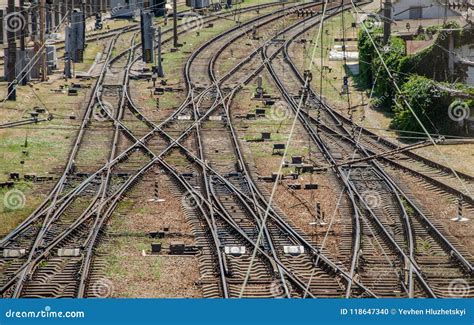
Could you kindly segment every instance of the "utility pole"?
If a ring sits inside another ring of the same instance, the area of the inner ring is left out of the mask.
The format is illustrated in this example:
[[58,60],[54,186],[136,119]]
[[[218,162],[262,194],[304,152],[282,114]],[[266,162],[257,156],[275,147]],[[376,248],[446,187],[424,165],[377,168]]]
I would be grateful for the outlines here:
[[16,75],[16,34],[14,28],[8,28],[10,25],[8,19],[15,19],[15,0],[8,0],[8,5],[7,12],[8,12],[5,23],[7,27],[8,53],[7,77],[8,81],[8,94],[7,99],[11,101],[16,101],[16,81],[15,83]]
[[[25,67],[26,67],[26,44],[25,39],[28,28],[28,24],[25,24],[20,32],[20,59],[22,63],[21,66],[22,71],[20,76],[20,82],[22,85],[26,85],[27,81],[28,81],[26,75],[27,75]],[[20,0],[19,4],[20,6],[20,13],[22,16],[24,21],[27,22],[27,14],[25,14],[24,9],[24,0]]]
[[384,44],[388,44],[389,39],[391,34],[391,30],[392,16],[391,18],[392,5],[391,0],[385,0],[384,5],[384,14],[383,31],[384,29],[383,36],[383,40]]
[[453,74],[454,76],[454,63],[455,59],[454,52],[454,38],[453,33],[449,33],[448,36],[448,67],[449,77],[453,79],[454,79]]
[[446,0],[445,3],[444,7],[444,11],[443,26],[446,26],[447,19],[448,7],[448,0]]
[[157,60],[156,64],[157,70],[157,74],[160,78],[164,77],[164,73],[162,65],[162,61],[161,44],[161,28],[159,25],[157,28]]
[[174,48],[178,49],[178,42],[177,23],[177,0],[173,0],[173,40]]
[[47,75],[46,57],[45,54],[45,33],[46,21],[45,16],[46,4],[46,0],[41,0],[40,3],[40,9],[39,7],[40,15],[40,53],[41,71],[42,69],[41,76],[41,81],[46,81]]

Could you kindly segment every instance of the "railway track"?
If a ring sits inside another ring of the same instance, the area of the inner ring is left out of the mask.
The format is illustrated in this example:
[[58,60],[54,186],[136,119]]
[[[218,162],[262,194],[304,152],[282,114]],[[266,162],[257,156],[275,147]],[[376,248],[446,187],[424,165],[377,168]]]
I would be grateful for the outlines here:
[[[99,218],[101,210],[107,207],[102,203],[110,188],[121,188],[127,175],[110,175],[110,164],[93,174],[88,174],[82,170],[76,174],[76,157],[79,151],[86,132],[86,126],[90,123],[96,98],[100,102],[103,97],[104,87],[98,86],[103,84],[107,71],[105,63],[100,77],[94,88],[95,95],[88,106],[85,116],[64,175],[46,201],[22,224],[13,232],[2,241],[2,248],[9,250],[22,249],[33,244],[24,255],[18,258],[7,258],[2,260],[2,272],[1,293],[6,296],[48,296],[67,297],[71,296],[72,288],[77,288],[72,278],[76,279],[88,265],[90,261],[90,255],[85,260],[80,256],[70,256],[65,259],[60,257],[59,249],[61,244],[71,247],[85,248],[92,238],[99,235],[94,231],[101,222]],[[127,68],[131,66],[134,47],[133,42],[129,51],[120,54],[115,58],[111,58],[112,50],[117,39],[118,34],[109,45],[107,62],[113,63],[120,60],[128,53],[128,63]],[[118,139],[118,123],[112,128],[114,134],[109,151],[111,160],[118,161],[124,158],[123,154],[115,158],[115,149]],[[80,237],[86,233],[85,247],[70,239],[75,236]],[[125,92],[123,90],[116,114],[120,114],[124,107]],[[84,233],[84,223],[93,227]],[[118,179],[117,184],[109,184],[111,178]],[[122,85],[128,83],[128,73]],[[51,274],[45,278],[41,273]],[[38,291],[38,287],[43,287],[43,291]],[[51,263],[43,261],[46,257]],[[44,272],[37,272],[44,267]],[[91,203],[86,201],[92,197]],[[69,259],[69,263],[61,263]],[[85,290],[80,289],[80,295]],[[209,20],[216,20],[214,16]],[[81,285],[85,281],[81,278]],[[246,10],[255,10],[254,7]],[[78,182],[73,184],[78,177]],[[61,193],[65,193],[61,198]]]
[[[413,203],[407,196],[385,172],[377,162],[368,161],[367,163],[343,167],[334,167],[332,171],[339,176],[353,203],[354,232],[352,273],[381,296],[397,295],[410,297],[427,295],[433,297],[449,297],[448,288],[451,281],[461,278],[465,280],[468,285],[472,285],[472,264],[463,256],[469,256],[467,252],[455,247],[451,240],[446,238]],[[269,45],[263,53],[263,59],[268,60],[267,68],[285,98],[309,133],[314,142],[318,145],[320,152],[331,165],[335,166],[345,157],[356,159],[368,156],[369,152],[355,141],[340,141],[350,135],[337,118],[329,106],[325,105],[323,109],[312,92],[314,102],[303,103],[318,112],[319,120],[299,109],[304,100],[297,95],[303,85],[308,90],[308,80],[302,77],[287,54],[283,49],[299,35],[295,35],[282,46]],[[381,206],[369,206],[366,196],[368,191],[377,193],[382,202]],[[424,253],[419,250],[419,243],[429,243],[431,251]],[[292,71],[295,75],[290,79],[287,74],[285,80],[279,77],[285,66],[285,71]],[[326,125],[340,126],[334,130]],[[280,56],[279,60],[269,60]],[[436,271],[431,267],[436,263]]]
[[[247,193],[241,193],[240,189],[236,189],[234,184],[228,182],[227,180],[227,184],[226,184],[228,188],[227,190],[232,189],[235,191],[236,191],[242,196],[245,198],[245,197],[249,200],[248,195],[244,195]],[[281,219],[277,219],[277,220],[279,223],[278,225],[283,228],[283,234],[286,230],[286,233],[290,232],[291,233],[292,232],[287,229],[292,229],[285,223],[283,223]],[[235,204],[230,204],[230,209],[233,209],[229,215],[234,215],[232,214],[237,213],[237,215],[241,215],[242,213],[242,211],[238,212],[234,209],[237,209]],[[332,265],[334,264],[329,263],[329,268],[334,267],[335,272],[336,271],[340,271],[337,266]],[[308,245],[308,242],[303,239],[303,241],[300,236],[299,239],[296,235],[295,238],[296,238],[307,245]],[[221,177],[217,177],[224,183],[226,183],[225,177],[219,176]],[[275,231],[279,231],[282,232],[282,229],[278,229],[278,227],[272,229]],[[225,209],[224,203],[225,204],[230,202],[223,202],[225,203],[220,202],[222,203],[221,207],[222,207]],[[227,168],[231,168],[231,164],[229,163],[230,164],[226,164],[226,166]],[[215,195],[219,196],[219,192],[218,191],[214,191]],[[193,195],[199,196],[201,194],[197,193],[193,193]],[[253,201],[249,201],[249,204],[255,204],[255,202]],[[254,74],[252,75],[251,75],[250,79],[254,77],[256,75]],[[188,186],[182,186],[188,188],[192,188],[192,186]],[[192,160],[196,160],[196,158],[195,157],[191,157]],[[282,236],[280,233],[279,238],[281,242],[281,238]],[[319,280],[319,284],[320,285],[324,282],[320,281]],[[327,288],[325,288],[327,294],[330,290],[327,290]],[[219,161],[221,165],[222,160],[220,158]],[[242,187],[242,182],[239,181],[239,183]],[[315,282],[314,286],[316,287],[318,286]],[[225,171],[229,171],[230,169],[225,169]],[[210,180],[212,184],[213,179],[210,179]],[[309,262],[308,260],[308,264],[311,264],[310,260]],[[214,174],[215,172],[215,171],[211,169],[213,172]],[[239,172],[238,172],[233,175],[238,174],[239,174]],[[249,187],[246,185],[244,185],[244,187]],[[334,279],[331,281],[336,282]],[[321,295],[322,290],[319,292]],[[261,212],[265,210],[263,208]],[[212,192],[212,187],[210,191]],[[291,234],[294,236],[294,233]],[[279,248],[280,248],[281,251],[281,245]],[[204,146],[200,146],[201,148]],[[294,264],[298,264],[300,263],[296,263]],[[239,160],[236,161],[239,162]],[[225,191],[222,192],[225,193]],[[285,285],[283,284],[282,284],[283,286]],[[260,290],[262,289],[260,288],[259,288]],[[311,292],[310,295],[312,295]],[[229,173],[232,174],[234,173]],[[215,200],[218,201],[220,200]],[[326,285],[327,287],[327,282]]]
[[[175,171],[167,164],[161,161],[159,162],[172,174],[173,174],[178,181],[182,183],[180,184],[189,191],[193,188],[191,186]],[[251,243],[252,243],[246,235],[238,228],[237,228],[235,224],[231,223],[230,224],[231,226],[244,237]],[[334,264],[329,263],[329,268],[330,268],[334,267],[334,271],[336,271],[337,273],[338,267],[333,265]],[[200,193],[193,193],[194,196],[194,194],[200,197]],[[232,187],[232,185],[228,183],[227,185],[231,187]],[[297,282],[298,284],[297,279],[292,280]],[[301,286],[303,285],[299,284],[300,288],[303,287]],[[159,158],[155,158],[155,160],[159,160]],[[225,178],[220,178],[225,181]],[[288,226],[284,224],[283,224],[283,226]],[[200,208],[202,209],[201,205]],[[288,273],[287,276],[289,276]],[[161,153],[160,156],[162,155]]]
[[[147,119],[133,103],[128,88],[130,70],[139,57],[132,40],[130,49],[111,61],[124,71],[119,104],[108,114],[108,128],[112,134],[107,164],[80,172],[83,176],[61,197],[55,196],[52,200],[64,207],[54,214],[70,209],[70,214],[61,215],[63,230],[50,233],[50,239],[37,235],[36,228],[43,227],[39,218],[33,216],[2,242],[18,248],[27,246],[32,238],[41,238],[42,249],[23,271],[18,285],[15,277],[0,283],[3,296],[55,297],[94,296],[94,284],[102,278],[93,268],[102,262],[94,257],[94,250],[100,240],[106,222],[123,196],[157,164],[167,171],[181,191],[189,195],[193,207],[187,211],[197,240],[203,248],[199,258],[202,268],[204,297],[289,297],[394,296],[394,286],[401,296],[442,296],[446,294],[439,278],[446,276],[423,274],[411,259],[418,258],[423,270],[430,260],[427,256],[413,256],[403,251],[413,249],[414,241],[407,249],[404,245],[407,234],[392,228],[394,215],[401,212],[407,218],[396,222],[403,224],[416,217],[407,214],[403,204],[388,204],[389,212],[371,210],[359,193],[372,185],[374,172],[363,168],[344,174],[355,214],[355,239],[348,251],[353,251],[352,266],[349,271],[344,263],[332,261],[289,223],[281,211],[268,205],[267,198],[253,180],[242,154],[229,112],[232,99],[242,86],[250,82],[264,66],[253,61],[264,44],[266,50],[275,45],[270,42],[265,42],[220,79],[216,78],[215,63],[222,50],[214,51],[247,34],[255,23],[265,27],[265,16],[235,28],[207,42],[189,58],[185,72],[189,98],[166,121],[158,125]],[[312,131],[307,118],[306,123],[314,139],[329,157],[335,152],[344,152],[352,148],[347,144],[332,147],[326,143],[335,140]],[[123,118],[129,110],[149,128],[149,132],[133,130],[125,125]],[[402,199],[392,183],[384,179],[384,175],[380,175],[375,187],[392,196],[392,201]],[[446,253],[446,247],[431,246],[440,257],[437,261],[445,268],[460,269]],[[377,237],[384,252],[390,252],[384,260],[374,252],[373,245],[360,245],[362,236]],[[64,259],[54,255],[54,249],[80,247],[81,254]],[[412,220],[412,228],[422,240],[433,238],[422,221],[417,224]],[[298,22],[270,39],[273,40],[284,32],[292,32],[295,36],[308,27]],[[11,275],[26,265],[19,258],[8,262]],[[291,247],[304,246],[305,252],[294,256],[285,252],[284,246]],[[174,166],[171,160],[173,156],[187,157],[189,164]],[[193,69],[206,77],[205,82],[193,80]],[[108,98],[103,86],[97,98],[99,103]],[[294,105],[295,98],[284,91],[284,84],[280,84],[284,96]],[[267,55],[265,65],[271,71],[274,59]],[[320,19],[316,16],[305,21],[310,25],[316,25]],[[255,249],[256,257],[253,268],[249,252]],[[50,214],[46,204],[37,211]],[[270,20],[278,19],[278,13],[266,16]],[[169,135],[171,131],[179,133],[179,137],[174,138]],[[239,71],[247,63],[250,67],[245,72]],[[93,203],[81,202],[86,195]],[[407,277],[404,273],[406,264],[410,265]],[[244,282],[249,286],[245,291],[240,291]],[[246,278],[247,269],[251,269],[250,280]],[[210,60],[199,59],[199,53]],[[265,235],[259,243],[259,232]],[[217,136],[223,138],[218,142],[214,141]],[[36,267],[35,272],[30,272],[30,267]],[[380,274],[386,277],[380,283]],[[46,258],[46,265],[39,265]],[[266,213],[269,217],[263,225]],[[157,137],[167,141],[156,141]],[[281,52],[281,45],[275,54]]]

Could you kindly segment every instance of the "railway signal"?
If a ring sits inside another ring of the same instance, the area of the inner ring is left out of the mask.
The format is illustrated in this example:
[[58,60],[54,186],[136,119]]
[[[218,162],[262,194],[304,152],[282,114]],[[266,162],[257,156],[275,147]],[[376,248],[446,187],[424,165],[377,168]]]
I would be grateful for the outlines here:
[[167,12],[166,5],[166,0],[153,0],[153,10],[155,17],[161,17],[166,16],[166,10]]
[[99,12],[98,11],[95,15],[96,19],[95,26],[95,30],[101,30],[103,29],[102,14]]
[[142,55],[144,63],[154,63],[154,30],[152,22],[153,17],[150,11],[141,11],[141,31],[142,51]]
[[343,83],[342,90],[341,94],[348,94],[349,92],[349,83],[348,76],[344,76],[343,79]]
[[459,222],[464,222],[469,220],[469,219],[464,217],[463,214],[463,198],[461,197],[460,196],[458,200],[457,211],[457,216],[451,219],[452,221]]

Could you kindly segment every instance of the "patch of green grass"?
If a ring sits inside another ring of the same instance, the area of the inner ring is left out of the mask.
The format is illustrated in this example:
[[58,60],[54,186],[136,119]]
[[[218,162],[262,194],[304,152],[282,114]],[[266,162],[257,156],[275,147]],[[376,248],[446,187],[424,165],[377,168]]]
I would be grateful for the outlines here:
[[24,182],[20,182],[15,184],[14,188],[0,188],[0,238],[7,234],[17,226],[36,209],[37,205],[42,201],[44,195],[33,195],[34,191],[32,191],[42,185]]
[[417,242],[417,244],[416,251],[420,253],[428,253],[432,246],[430,242],[426,240],[420,239]]
[[161,275],[161,273],[162,263],[161,258],[157,258],[153,264],[152,266],[152,270],[153,274],[157,280],[160,279]]

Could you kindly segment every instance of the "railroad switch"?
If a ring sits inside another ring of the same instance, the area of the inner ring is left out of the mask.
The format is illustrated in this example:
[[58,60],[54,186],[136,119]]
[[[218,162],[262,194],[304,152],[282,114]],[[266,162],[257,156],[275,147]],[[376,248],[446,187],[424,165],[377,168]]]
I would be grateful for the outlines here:
[[261,139],[264,140],[270,140],[271,138],[271,133],[269,132],[262,132],[261,135]]
[[284,151],[286,147],[285,144],[274,144],[273,146],[272,155],[279,154],[283,154],[282,150],[283,151]]
[[275,99],[267,99],[264,101],[264,105],[267,106],[271,106],[275,104]]
[[165,90],[164,89],[163,87],[156,87],[154,91],[154,95],[160,96],[158,95],[163,95]]
[[244,246],[225,246],[224,250],[227,255],[238,256],[240,256],[246,253],[246,247]]
[[306,79],[308,84],[312,81],[313,76],[311,71],[309,70],[304,70],[304,74],[303,77],[306,83]]
[[8,182],[0,182],[0,188],[12,188],[14,186],[14,182],[10,181],[6,181]]
[[262,108],[257,108],[255,112],[255,115],[258,117],[265,117],[266,115],[266,109]]
[[287,254],[295,256],[302,254],[304,254],[304,247],[302,246],[284,246],[284,253]]
[[36,112],[40,114],[44,114],[46,111],[46,109],[45,108],[36,106],[36,107],[33,108],[35,112]]
[[160,243],[152,243],[151,246],[151,253],[154,254],[160,253],[162,248],[162,244]]
[[303,85],[299,91],[299,94],[298,94],[301,99],[302,99],[302,103],[305,104],[307,102],[309,95],[308,87],[305,87]]
[[149,234],[151,238],[159,238],[161,239],[165,237],[166,233],[165,231],[159,231],[157,232],[150,232]]
[[26,254],[26,250],[24,249],[4,249],[3,252],[3,257],[6,258],[18,258],[23,256]]
[[243,175],[239,172],[233,172],[229,173],[226,175],[224,176],[227,178],[239,178]]
[[58,249],[57,253],[58,257],[79,257],[81,254],[81,250],[78,248],[60,248],[62,249]]
[[11,180],[18,181],[20,178],[20,173],[16,172],[11,172],[9,177]]
[[25,174],[24,176],[24,180],[26,181],[35,182],[37,178],[37,175],[33,173],[29,174]]
[[291,179],[295,180],[299,178],[299,174],[297,173],[290,173],[289,175]]
[[189,180],[190,179],[194,177],[195,177],[194,173],[181,173],[180,175],[181,177]]
[[301,184],[288,184],[288,188],[289,188],[293,190],[301,190],[302,186]]
[[303,161],[302,156],[292,156],[292,164],[302,164]]
[[314,190],[318,189],[318,184],[311,183],[309,184],[305,184],[304,189],[307,190]]
[[78,96],[78,90],[76,89],[68,89],[68,96]]
[[278,180],[279,182],[282,178],[283,180],[283,175],[278,173],[272,173],[272,174],[271,178],[273,182],[276,182]]
[[312,173],[314,171],[314,167],[313,165],[303,164],[302,165],[296,166],[296,171],[300,174],[308,173]]
[[174,241],[172,242],[171,242],[169,247],[171,256],[172,255],[180,255],[184,254],[185,250],[185,246],[184,242],[178,241]]

